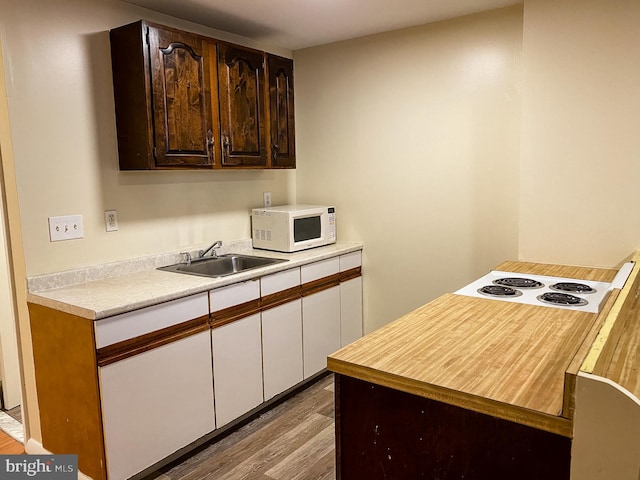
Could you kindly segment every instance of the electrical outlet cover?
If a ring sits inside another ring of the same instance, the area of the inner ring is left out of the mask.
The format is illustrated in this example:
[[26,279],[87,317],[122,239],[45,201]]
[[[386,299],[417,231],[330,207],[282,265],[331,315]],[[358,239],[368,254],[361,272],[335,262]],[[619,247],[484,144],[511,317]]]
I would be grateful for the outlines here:
[[118,231],[118,227],[117,210],[109,210],[105,212],[105,226],[107,232]]

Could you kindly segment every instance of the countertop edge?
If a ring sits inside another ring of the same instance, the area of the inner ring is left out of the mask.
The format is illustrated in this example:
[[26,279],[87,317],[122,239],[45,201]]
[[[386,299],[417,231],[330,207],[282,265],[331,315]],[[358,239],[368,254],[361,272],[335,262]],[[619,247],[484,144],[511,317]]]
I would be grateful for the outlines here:
[[332,372],[408,393],[495,417],[555,434],[571,438],[573,434],[573,426],[570,420],[559,416],[555,416],[511,405],[470,394],[415,380],[336,359],[329,355],[327,362],[327,368]]

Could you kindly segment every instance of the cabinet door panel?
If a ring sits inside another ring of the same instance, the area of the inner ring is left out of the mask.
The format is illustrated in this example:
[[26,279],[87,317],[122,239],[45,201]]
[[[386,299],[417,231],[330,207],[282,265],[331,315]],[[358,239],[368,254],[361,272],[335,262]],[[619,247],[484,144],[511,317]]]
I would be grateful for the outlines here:
[[269,97],[270,128],[271,142],[271,166],[278,167],[294,168],[296,164],[295,157],[295,133],[293,71],[293,60],[270,55],[268,59]]
[[340,284],[341,320],[341,346],[345,346],[363,336],[363,327],[362,323],[363,319],[362,300],[362,277],[358,277],[347,281]]
[[215,429],[211,363],[210,331],[205,331],[104,367],[99,369],[103,420],[108,474],[110,480],[116,480],[128,478]]
[[264,83],[264,71],[263,56],[261,52],[221,43],[218,47],[218,72],[220,108],[220,122],[222,145],[222,166],[266,166],[266,145]]
[[263,369],[265,401],[295,385],[303,380],[302,322],[302,314],[301,299],[296,300],[262,312]]
[[216,425],[220,427],[239,417],[263,402],[262,361],[261,336],[260,314],[255,314],[245,318],[212,330],[213,369],[214,373],[214,386],[216,410]]
[[304,375],[305,379],[325,368],[327,356],[340,348],[340,287],[336,286],[317,293],[303,297],[303,341],[304,363]]
[[161,166],[210,166],[214,163],[212,115],[210,77],[210,59],[209,50],[203,40],[195,34],[149,27],[149,40],[153,103],[153,111],[156,145],[156,165]]

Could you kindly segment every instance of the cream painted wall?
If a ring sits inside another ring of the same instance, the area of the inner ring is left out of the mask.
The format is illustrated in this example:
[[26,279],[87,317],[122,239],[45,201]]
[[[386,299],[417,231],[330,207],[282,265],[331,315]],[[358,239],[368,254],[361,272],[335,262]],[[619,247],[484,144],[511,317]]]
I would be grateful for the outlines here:
[[[272,191],[274,203],[287,203],[295,198],[295,171],[200,172],[119,172],[118,167],[108,29],[143,18],[290,56],[290,52],[259,45],[252,41],[199,26],[116,1],[92,0],[0,0],[0,31],[4,52],[8,98],[27,270],[29,276],[211,243],[215,239],[232,240],[250,237],[249,209],[262,204],[262,191]],[[48,234],[48,216],[83,214],[85,239],[51,243]],[[104,225],[104,210],[117,209],[120,231],[107,234]]]
[[521,259],[540,262],[615,266],[640,246],[640,223],[637,206],[640,202],[640,30],[640,3],[636,0],[584,0],[578,1],[526,0],[524,10],[523,51],[525,78],[523,90],[519,250]]
[[517,259],[520,97],[520,66],[522,27],[522,6],[517,6],[457,19],[294,52],[296,78],[297,178],[297,201],[336,204],[338,211],[338,239],[364,241],[365,331],[371,331],[443,293],[457,289],[506,259]]

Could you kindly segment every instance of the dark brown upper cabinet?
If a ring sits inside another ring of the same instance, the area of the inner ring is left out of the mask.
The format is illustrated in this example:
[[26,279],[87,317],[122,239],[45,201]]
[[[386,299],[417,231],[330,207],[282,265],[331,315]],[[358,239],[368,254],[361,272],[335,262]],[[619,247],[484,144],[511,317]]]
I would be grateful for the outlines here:
[[268,64],[269,106],[270,128],[271,166],[275,168],[294,168],[296,164],[295,157],[295,131],[294,108],[293,67],[293,60],[281,57],[267,54]]
[[267,166],[265,89],[264,53],[233,45],[220,43],[218,47],[218,67],[222,161],[223,166],[254,166],[263,168]]
[[121,170],[253,168],[295,168],[295,136],[293,90],[293,64],[291,60],[218,40],[141,20],[110,31],[119,161]]
[[217,116],[217,95],[211,95],[212,78],[215,74],[215,57],[211,58],[211,50],[204,37],[174,29],[160,26],[142,21],[110,31],[119,158],[121,170],[176,168],[211,168],[219,156],[219,149],[214,140],[219,138]]

